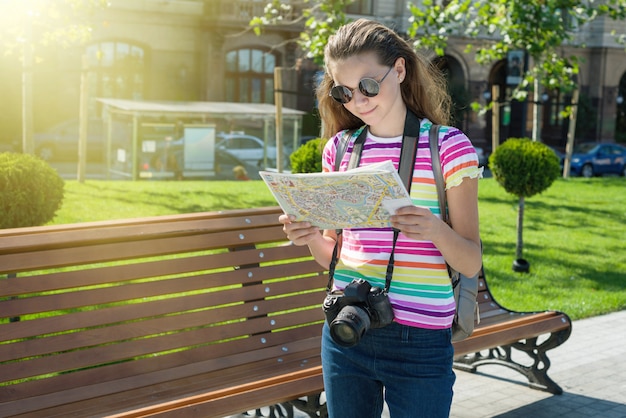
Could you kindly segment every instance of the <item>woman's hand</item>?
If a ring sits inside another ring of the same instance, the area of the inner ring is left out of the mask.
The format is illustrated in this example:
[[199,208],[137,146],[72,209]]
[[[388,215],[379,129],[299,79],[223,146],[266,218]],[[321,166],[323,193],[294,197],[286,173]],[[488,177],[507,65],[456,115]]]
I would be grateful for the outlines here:
[[283,230],[291,242],[295,245],[301,246],[308,245],[311,253],[315,260],[322,266],[326,268],[330,265],[333,251],[337,237],[335,230],[326,230],[322,233],[319,228],[310,224],[310,222],[295,222],[295,216],[284,214],[279,217],[279,222],[283,224]]
[[478,213],[478,178],[464,178],[461,184],[446,191],[448,207],[450,226],[435,215],[427,208],[415,206],[409,206],[398,209],[390,219],[393,227],[398,229],[406,236],[416,240],[427,240],[432,242],[441,253],[448,264],[461,273],[470,277],[480,270],[482,263]]
[[300,246],[307,245],[315,239],[320,239],[320,231],[318,227],[313,226],[308,222],[295,222],[295,216],[284,214],[279,217],[279,222],[283,224],[283,230],[287,236],[288,239],[296,245]]
[[391,216],[391,223],[393,227],[399,230],[406,236],[415,240],[426,240],[436,242],[443,229],[448,227],[445,223],[436,216],[427,208],[416,206],[407,206],[397,210],[395,214]]

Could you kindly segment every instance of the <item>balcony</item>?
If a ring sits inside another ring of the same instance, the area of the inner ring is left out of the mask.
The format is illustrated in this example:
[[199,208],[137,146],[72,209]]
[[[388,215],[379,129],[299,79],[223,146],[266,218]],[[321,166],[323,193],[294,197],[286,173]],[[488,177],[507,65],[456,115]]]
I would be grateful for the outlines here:
[[[206,3],[207,11],[206,15],[209,21],[219,22],[226,24],[248,25],[249,21],[254,17],[264,15],[264,9],[269,0],[219,0]],[[299,6],[294,5],[289,9],[281,10],[281,16],[285,22],[293,21],[299,14]],[[284,1],[283,4],[297,3],[301,2],[297,2]]]

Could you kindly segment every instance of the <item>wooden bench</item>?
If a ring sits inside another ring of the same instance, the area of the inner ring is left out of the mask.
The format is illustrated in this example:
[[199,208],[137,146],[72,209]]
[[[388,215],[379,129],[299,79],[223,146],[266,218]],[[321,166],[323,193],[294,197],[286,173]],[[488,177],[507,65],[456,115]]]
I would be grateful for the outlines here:
[[[319,351],[323,314],[320,307],[327,279],[323,270],[310,256],[307,248],[289,245],[278,221],[279,207],[240,210],[58,226],[0,230],[0,417],[97,417],[102,416],[221,417],[280,403],[287,411],[295,406],[313,416],[325,416],[325,406],[318,401],[323,388]],[[557,312],[513,313],[499,306],[492,298],[483,277],[481,281],[481,322],[473,337],[454,345],[458,359],[456,366],[472,370],[485,363],[503,364],[526,374],[532,386],[559,394],[560,388],[546,376],[549,363],[544,352],[566,341],[572,325],[566,315]],[[528,353],[535,362],[530,365],[514,362],[510,354],[512,347]]]

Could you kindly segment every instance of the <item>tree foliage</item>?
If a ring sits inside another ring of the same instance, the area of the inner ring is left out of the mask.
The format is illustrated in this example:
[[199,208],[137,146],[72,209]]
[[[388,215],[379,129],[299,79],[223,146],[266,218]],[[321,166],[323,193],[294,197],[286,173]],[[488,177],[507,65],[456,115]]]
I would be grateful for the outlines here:
[[[599,17],[609,17],[620,21],[626,19],[626,0],[451,0],[444,2],[440,0],[422,0],[408,3],[411,14],[408,35],[414,39],[416,48],[429,48],[443,56],[449,37],[456,36],[469,39],[468,50],[473,50],[479,63],[484,64],[505,58],[509,50],[525,50],[533,59],[534,65],[524,76],[514,92],[514,99],[523,100],[536,78],[546,89],[572,90],[579,67],[576,55],[564,55],[562,49],[563,45],[586,46],[577,39],[578,30]],[[295,20],[285,21],[285,11],[301,10],[304,28],[298,41],[305,52],[318,63],[322,63],[324,46],[329,36],[347,21],[344,8],[354,0],[307,0],[284,2],[280,0],[273,0],[266,6],[264,16],[256,17],[249,23],[259,35],[265,26],[298,24]]]
[[[304,52],[319,65],[323,64],[323,52],[329,37],[341,26],[348,22],[344,11],[347,6],[355,0],[310,0],[292,1],[284,4],[281,0],[273,0],[265,6],[264,15],[255,17],[249,22],[257,35],[261,34],[264,27],[275,25],[291,25],[300,23],[299,20],[303,20],[304,28],[297,41]],[[287,20],[283,17],[289,14],[298,9],[302,15],[295,20]]]
[[24,47],[28,46],[35,51],[39,47],[48,47],[54,45],[65,47],[85,43],[90,37],[91,29],[87,22],[89,16],[95,11],[108,6],[108,0],[0,0],[0,44],[5,55],[13,55],[20,58]]
[[560,162],[556,154],[545,144],[525,138],[510,138],[498,147],[489,159],[489,165],[495,179],[507,192],[519,197],[531,197],[544,191],[560,176]]
[[533,66],[528,70],[514,93],[514,98],[521,100],[525,98],[529,87],[537,78],[546,89],[558,89],[569,91],[574,89],[579,67],[578,58],[574,55],[565,55],[561,47],[566,45],[585,47],[584,43],[577,38],[578,30],[601,16],[623,21],[626,17],[626,0],[451,0],[444,6],[435,0],[423,0],[421,6],[409,4],[412,15],[409,35],[414,38],[416,47],[431,48],[442,56],[450,36],[458,36],[472,39],[467,50],[475,50],[477,63],[484,64],[505,58],[509,51],[518,50],[526,51],[533,60]]
[[56,171],[42,160],[31,155],[5,152],[0,154],[0,214],[0,229],[43,225],[53,219],[57,211],[61,206],[64,193],[64,182]]
[[316,138],[309,141],[304,144],[291,154],[290,159],[293,173],[314,173],[322,171],[322,151],[326,141],[320,138]]

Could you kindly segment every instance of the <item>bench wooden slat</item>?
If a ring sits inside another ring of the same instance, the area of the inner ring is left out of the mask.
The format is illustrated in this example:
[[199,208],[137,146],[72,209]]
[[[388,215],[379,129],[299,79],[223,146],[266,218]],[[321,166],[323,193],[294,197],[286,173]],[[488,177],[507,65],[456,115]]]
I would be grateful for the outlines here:
[[39,227],[5,229],[1,231],[0,238],[10,238],[10,241],[0,239],[0,254],[20,252],[25,249],[31,251],[46,248],[73,247],[85,245],[95,242],[124,242],[130,240],[147,240],[155,236],[172,235],[187,235],[195,233],[241,230],[276,225],[277,207],[257,208],[253,212],[249,210],[235,210],[224,212],[215,212],[151,217],[136,219],[90,222],[67,225],[48,226],[44,231]]
[[[159,406],[144,408],[133,412],[114,415],[110,418],[130,418],[147,416],[172,417],[222,416],[242,412],[237,406],[237,399],[243,395],[255,393],[256,405],[261,406],[265,405],[268,399],[272,399],[276,403],[290,399],[280,395],[288,385],[291,389],[295,383],[300,388],[296,391],[302,396],[314,393],[321,382],[321,369],[319,366],[312,369],[294,372],[279,378],[265,379],[261,381],[222,390],[209,394],[204,394],[175,401]],[[219,402],[211,402],[208,406],[206,402],[219,398]],[[185,408],[192,405],[194,408]]]
[[[213,302],[215,305],[238,301],[237,290],[232,290],[228,293],[221,292],[213,294],[204,293],[143,302],[140,309],[134,304],[129,304],[104,308],[96,311],[89,310],[71,313],[72,321],[59,321],[54,317],[39,318],[34,320],[3,324],[0,325],[0,334],[7,340],[54,332],[63,332],[75,329],[100,326],[110,323],[137,320],[144,317],[157,316],[175,312],[206,308]],[[44,311],[36,301],[19,300],[7,301],[5,305],[15,307],[15,309],[7,309],[7,315],[21,314],[25,311]],[[301,286],[300,291],[303,292],[319,290],[324,279],[318,276],[297,279],[297,284]],[[304,271],[309,272],[313,264],[309,264]],[[240,272],[232,272],[232,275],[242,276]],[[224,280],[224,285],[230,284],[229,280]],[[28,305],[28,308],[20,309],[22,305]],[[64,305],[64,309],[71,308]],[[323,295],[319,295],[321,301]],[[35,307],[31,308],[34,303]]]
[[[279,376],[293,371],[311,369],[319,366],[319,339],[312,339],[297,342],[288,347],[300,346],[295,355],[282,352],[282,347],[274,347],[192,364],[188,364],[175,368],[158,370],[148,374],[138,374],[94,384],[90,381],[86,386],[74,385],[73,389],[36,397],[25,395],[30,402],[13,401],[0,406],[0,414],[18,414],[45,408],[53,408],[46,411],[46,417],[58,414],[75,414],[84,409],[90,413],[81,412],[78,416],[92,416],[93,408],[98,405],[99,399],[106,395],[102,400],[105,410],[121,411],[130,405],[134,408],[161,403],[166,400],[180,398],[181,394],[189,393],[192,389],[199,392],[207,392],[257,381],[256,375]],[[303,359],[311,360],[303,365]],[[71,403],[69,407],[61,405]],[[61,407],[55,410],[56,404]]]
[[[6,301],[3,311],[3,316],[7,317],[78,308],[95,305],[102,305],[145,298],[170,295],[183,292],[206,291],[216,286],[216,281],[220,282],[217,286],[221,288],[226,286],[252,283],[272,278],[288,277],[297,274],[316,274],[312,283],[301,281],[296,283],[301,286],[300,291],[325,287],[325,280],[319,276],[319,266],[311,262],[304,266],[299,266],[297,262],[287,266],[278,265],[262,267],[244,270],[233,270],[229,272],[218,272],[212,275],[201,275],[169,280],[155,280],[145,283],[121,283],[124,292],[119,291],[119,286],[98,288],[93,290],[84,290],[80,289],[46,296],[37,296]],[[273,293],[279,286],[267,286]]]
[[[72,396],[78,397],[85,386],[94,386],[93,391],[101,391],[99,397],[120,390],[114,383],[107,386],[106,382],[114,382],[124,379],[140,378],[144,385],[148,387],[148,382],[162,384],[174,369],[180,375],[187,373],[191,376],[214,371],[220,373],[220,378],[210,384],[204,381],[204,387],[217,384],[222,385],[224,372],[240,364],[248,368],[245,362],[254,359],[258,361],[270,361],[276,369],[276,356],[294,355],[310,362],[308,350],[313,350],[317,347],[315,357],[319,359],[319,350],[321,327],[318,323],[309,326],[276,333],[265,334],[223,344],[199,347],[185,352],[175,353],[157,357],[139,359],[131,362],[114,364],[104,367],[83,370],[70,374],[59,375],[54,378],[27,382],[12,388],[7,394],[7,399],[31,399],[37,396],[76,390]],[[57,399],[57,395],[43,397],[45,399]],[[4,411],[0,403],[0,412]],[[279,373],[280,368],[274,372]],[[254,375],[247,378],[253,379]]]
[[[200,347],[188,351],[162,355],[158,357],[147,357],[124,363],[115,363],[94,369],[87,369],[68,374],[69,379],[56,379],[56,385],[50,385],[48,379],[34,380],[14,387],[3,397],[3,401],[14,399],[29,398],[52,391],[56,392],[77,387],[80,391],[83,386],[90,386],[95,383],[90,378],[97,377],[95,382],[118,381],[123,378],[131,379],[136,376],[140,376],[145,380],[150,380],[152,375],[156,379],[164,375],[170,375],[175,369],[181,378],[185,372],[193,375],[209,372],[252,362],[252,359],[261,360],[281,357],[287,355],[297,356],[299,352],[319,346],[320,323],[308,328],[285,331],[285,335],[256,336],[245,339],[230,341],[213,347],[209,346]],[[185,358],[194,358],[193,368]],[[153,380],[150,384],[159,383],[159,380]],[[306,331],[308,339],[302,337]],[[110,389],[116,390],[114,383]],[[300,340],[289,340],[297,337]],[[20,371],[12,373],[16,376]],[[114,370],[122,373],[114,374]],[[318,337],[311,337],[317,333]]]
[[58,268],[74,265],[88,264],[145,257],[161,256],[184,252],[201,251],[228,246],[234,247],[246,244],[264,243],[279,240],[284,240],[284,233],[274,226],[265,228],[252,229],[243,234],[239,232],[220,232],[212,234],[193,235],[177,237],[168,237],[137,242],[129,241],[74,247],[45,249],[40,251],[13,254],[9,253],[1,256],[2,264],[0,268],[0,273],[10,273],[27,270]]
[[[122,322],[114,316],[107,316],[107,323],[102,323],[96,328],[79,332],[67,333],[34,340],[28,340],[7,344],[0,345],[0,361],[7,361],[65,351],[72,349],[86,348],[96,345],[109,344],[120,341],[143,337],[147,335],[170,332],[182,332],[181,328],[205,327],[211,324],[217,324],[227,321],[240,320],[254,316],[266,315],[275,309],[275,301],[259,300],[252,303],[239,304],[234,306],[182,314],[174,316],[170,315],[163,317],[147,317],[140,321],[136,318],[131,322]],[[318,305],[324,294],[321,290],[316,292],[292,295],[281,299],[281,309],[293,309],[305,306],[314,306],[302,312],[310,313],[312,321],[323,319]],[[242,299],[240,289],[232,289],[205,297],[205,307],[222,303],[239,303]],[[256,295],[263,297],[267,285],[260,285],[244,289],[249,293],[256,289],[253,296],[248,296],[248,299],[254,300]],[[90,315],[100,319],[106,315],[106,311],[91,311]],[[31,324],[25,323],[24,328]],[[177,311],[170,309],[170,313]],[[266,330],[271,331],[273,327]]]
[[[272,332],[277,329],[322,319],[317,308],[270,317],[262,317],[250,319],[243,322],[237,322],[213,328],[197,328],[182,332],[177,332],[134,340],[117,340],[126,337],[131,338],[131,332],[127,331],[123,332],[116,328],[112,330],[103,329],[101,338],[95,340],[93,344],[102,344],[102,341],[107,341],[110,332],[117,341],[91,348],[80,346],[90,344],[89,340],[84,342],[78,341],[76,345],[76,351],[55,354],[53,362],[46,356],[24,362],[17,362],[4,364],[2,380],[10,380],[19,379],[51,373],[96,366],[114,362],[127,361],[137,357],[192,347],[196,345],[207,344],[220,340],[244,337],[252,333]],[[148,331],[142,335],[148,335],[158,333],[158,328],[146,327]],[[28,341],[24,344],[17,344],[19,348],[28,347]],[[25,358],[25,353],[17,353],[18,358]],[[61,342],[70,343],[71,339],[66,338]],[[136,328],[143,329],[141,323]],[[185,326],[184,322],[177,326]],[[124,325],[124,329],[131,328]]]
[[[244,404],[253,409],[265,406],[270,402],[277,403],[293,399],[289,394],[293,394],[298,397],[319,392],[319,388],[323,385],[320,365],[306,369],[297,368],[278,370],[293,377],[286,380],[283,376],[265,379],[262,381],[236,385],[236,379],[217,377],[222,381],[233,384],[232,390],[219,390],[214,392],[207,389],[200,378],[195,385],[189,385],[179,386],[180,390],[173,389],[163,393],[164,399],[187,400],[187,402],[178,402],[178,409],[174,410],[173,417],[186,416],[196,417],[201,416],[224,416],[243,412],[240,405]],[[146,404],[145,400],[150,398],[150,394],[138,390],[131,393],[117,393],[105,398],[98,398],[72,403],[71,407],[67,405],[46,409],[47,418],[64,418],[70,416],[93,417],[109,417],[146,416],[147,410],[156,413],[164,413],[171,407],[168,402],[159,403],[159,398],[153,397],[153,405]],[[194,390],[198,393],[211,394],[211,398],[204,400],[212,404],[202,407],[198,411],[195,407],[196,397],[186,398],[180,394],[185,394],[185,390]],[[245,370],[241,373],[249,374],[270,375],[272,370],[276,371],[275,367],[261,369]],[[41,418],[37,411],[18,415],[22,418]],[[281,382],[270,391],[266,390],[268,381]],[[203,376],[204,381],[208,379],[217,380],[215,376]],[[222,403],[225,395],[228,401]]]
[[[105,284],[159,276],[181,274],[244,265],[262,261],[266,263],[278,261],[286,262],[300,258],[311,258],[307,248],[293,245],[284,245],[279,247],[270,248],[242,250],[223,253],[184,257],[184,264],[180,258],[154,261],[147,261],[139,263],[98,267],[87,266],[79,271],[68,271],[43,275],[26,276],[22,275],[18,277],[6,279],[3,283],[3,295],[17,295],[66,289],[81,286]],[[320,266],[315,262],[311,260],[312,271],[320,271]],[[36,266],[37,269],[43,269],[43,266]]]
[[556,312],[547,312],[530,315],[523,321],[516,324],[512,320],[508,326],[496,325],[477,329],[474,334],[465,340],[455,343],[455,355],[461,355],[480,351],[489,348],[513,343],[520,340],[520,335],[523,335],[525,339],[536,337],[545,333],[553,332],[571,327],[571,323],[566,316]]

